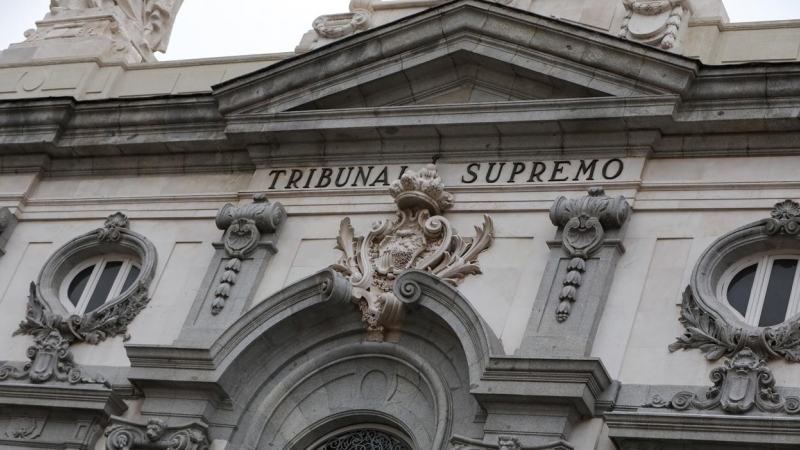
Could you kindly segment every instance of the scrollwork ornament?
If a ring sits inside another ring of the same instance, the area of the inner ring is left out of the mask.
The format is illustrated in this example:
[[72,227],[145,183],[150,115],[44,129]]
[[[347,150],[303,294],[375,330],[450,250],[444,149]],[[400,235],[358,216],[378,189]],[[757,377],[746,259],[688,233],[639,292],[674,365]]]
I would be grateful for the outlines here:
[[562,244],[565,254],[572,258],[567,267],[567,272],[559,298],[560,302],[556,312],[556,317],[559,322],[564,322],[569,318],[580,287],[586,267],[586,261],[598,252],[605,244],[606,229],[620,228],[630,216],[630,208],[626,200],[621,196],[614,198],[605,195],[604,189],[600,187],[589,188],[588,196],[572,200],[562,197],[556,200],[550,210],[550,217],[553,224],[562,228]]
[[121,238],[121,230],[130,228],[130,220],[126,215],[120,212],[118,212],[109,216],[108,217],[103,227],[97,231],[98,236],[98,240],[103,241],[119,242]]
[[433,164],[418,172],[409,171],[388,190],[398,206],[397,220],[381,220],[375,223],[366,237],[356,237],[349,218],[342,220],[336,248],[342,252],[341,260],[330,268],[340,273],[352,283],[352,298],[362,311],[362,318],[367,327],[369,340],[384,341],[385,329],[398,329],[404,317],[407,303],[419,295],[419,286],[401,286],[402,300],[394,295],[394,282],[401,273],[411,269],[426,270],[455,287],[467,276],[481,273],[477,256],[492,245],[493,224],[489,216],[484,216],[484,225],[476,228],[476,238],[466,238],[459,235],[447,219],[436,214],[453,205],[454,199],[445,189]]
[[106,384],[106,380],[102,376],[87,374],[73,361],[74,357],[69,348],[69,343],[56,329],[37,335],[34,341],[34,345],[28,348],[27,357],[31,360],[20,369],[12,365],[7,365],[0,367],[0,381],[11,380],[28,380],[36,385],[53,381],[74,384],[84,383],[89,384]]
[[229,260],[221,277],[215,292],[215,298],[211,307],[213,316],[222,312],[232,291],[245,260],[257,249],[263,233],[275,233],[286,217],[286,211],[280,203],[270,204],[264,194],[258,194],[253,197],[253,203],[242,206],[237,206],[230,204],[223,206],[218,213],[216,219],[217,227],[225,232],[223,236],[223,244]]
[[659,396],[654,396],[647,406],[658,408],[668,408],[678,410],[710,410],[718,407],[725,412],[736,414],[746,413],[756,408],[764,412],[794,414],[800,413],[800,398],[791,396],[784,397],[775,391],[775,378],[763,359],[749,348],[744,348],[721,366],[712,370],[709,376],[714,385],[703,393],[679,392],[668,401]]
[[771,213],[771,218],[767,220],[766,225],[767,233],[773,235],[781,234],[796,235],[800,234],[800,204],[791,200],[786,200],[776,204]]
[[534,446],[524,446],[517,437],[507,436],[498,436],[496,444],[492,443],[488,443],[478,440],[455,435],[450,441],[453,450],[574,450],[575,446],[565,441],[561,440]]
[[207,432],[207,425],[197,422],[175,427],[168,426],[166,422],[160,419],[151,419],[144,424],[128,421],[119,417],[111,417],[111,424],[104,433],[107,438],[105,450],[149,450],[153,449],[174,450],[207,450],[210,446]]

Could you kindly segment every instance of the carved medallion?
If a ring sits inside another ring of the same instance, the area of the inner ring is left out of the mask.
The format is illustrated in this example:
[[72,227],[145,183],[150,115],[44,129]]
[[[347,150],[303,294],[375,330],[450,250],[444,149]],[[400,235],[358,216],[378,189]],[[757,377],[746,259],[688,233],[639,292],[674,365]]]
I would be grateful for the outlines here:
[[688,8],[685,0],[623,0],[627,13],[623,21],[619,36],[628,39],[656,46],[665,49],[671,49],[676,45],[683,17]]
[[749,412],[755,407],[764,412],[784,412],[790,414],[800,413],[800,398],[790,396],[784,397],[774,391],[775,379],[765,361],[748,348],[744,348],[722,366],[712,370],[709,376],[714,386],[701,395],[688,392],[680,392],[667,401],[656,395],[648,406],[659,408],[710,410],[718,407],[724,411],[737,414]]
[[438,214],[454,205],[454,197],[445,190],[435,166],[431,163],[417,173],[409,171],[391,185],[389,191],[398,206],[397,220],[381,220],[374,224],[366,238],[356,236],[349,218],[342,220],[336,248],[344,253],[342,259],[331,267],[349,279],[353,286],[353,302],[359,305],[368,328],[368,340],[383,341],[385,329],[397,329],[405,315],[406,307],[393,294],[394,281],[399,274],[410,269],[428,270],[450,284],[457,285],[468,275],[481,273],[477,260],[479,255],[492,244],[493,222],[485,215],[483,227],[476,227],[477,235],[473,239],[460,236],[447,219]]

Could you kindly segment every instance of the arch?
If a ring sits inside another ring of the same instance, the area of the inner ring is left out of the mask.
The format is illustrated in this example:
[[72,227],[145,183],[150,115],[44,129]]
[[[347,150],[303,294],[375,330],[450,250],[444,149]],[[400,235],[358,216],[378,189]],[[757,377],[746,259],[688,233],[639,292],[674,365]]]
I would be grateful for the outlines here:
[[233,325],[215,345],[222,352],[217,372],[219,385],[230,394],[237,418],[230,444],[243,449],[282,449],[303,450],[325,435],[343,427],[366,423],[380,423],[402,431],[412,439],[414,448],[444,450],[453,432],[472,434],[475,430],[474,418],[481,408],[469,392],[471,385],[477,384],[490,356],[502,354],[500,343],[461,293],[431,275],[420,271],[408,271],[396,279],[395,296],[410,307],[401,337],[394,343],[364,342],[365,332],[358,308],[350,302],[350,285],[344,278],[327,269],[282,290],[257,306]]

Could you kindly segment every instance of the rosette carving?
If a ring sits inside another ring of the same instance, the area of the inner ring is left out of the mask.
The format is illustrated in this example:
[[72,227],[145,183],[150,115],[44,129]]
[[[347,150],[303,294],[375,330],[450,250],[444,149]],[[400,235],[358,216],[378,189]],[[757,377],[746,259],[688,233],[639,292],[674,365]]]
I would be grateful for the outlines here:
[[207,450],[210,444],[207,432],[208,426],[198,422],[176,427],[169,427],[166,422],[160,419],[151,419],[145,424],[139,424],[115,416],[111,418],[112,424],[105,430],[106,442],[105,450],[135,450],[139,449],[146,450],[156,449],[173,450]]
[[562,245],[565,253],[572,258],[567,268],[567,274],[563,282],[563,287],[559,297],[560,303],[556,313],[558,322],[564,322],[570,316],[572,305],[576,300],[586,266],[586,261],[603,247],[606,229],[622,227],[630,215],[630,208],[623,196],[613,198],[605,195],[604,189],[600,187],[589,188],[588,196],[576,199],[558,198],[550,209],[550,217],[553,224],[562,228]]
[[775,379],[765,361],[749,348],[743,348],[721,366],[712,370],[709,376],[714,386],[703,393],[680,392],[668,400],[656,395],[648,406],[681,410],[695,409],[700,410],[710,410],[718,407],[724,411],[731,413],[745,413],[757,408],[763,412],[797,414],[800,410],[800,398],[789,396],[784,397],[775,391]]
[[484,216],[484,224],[476,229],[476,235],[473,239],[460,236],[447,219],[437,214],[455,204],[452,195],[446,192],[434,165],[429,165],[418,173],[408,172],[389,188],[398,206],[397,220],[382,220],[375,223],[366,238],[356,236],[349,218],[342,220],[336,248],[342,252],[342,259],[330,267],[349,279],[352,284],[353,303],[359,304],[370,340],[383,341],[386,329],[398,329],[406,313],[406,305],[393,294],[395,278],[408,269],[426,270],[456,287],[466,276],[481,273],[477,256],[492,245],[493,224],[489,216]]
[[226,253],[230,259],[215,291],[215,299],[212,305],[212,314],[217,315],[224,309],[227,300],[242,268],[243,263],[257,248],[263,233],[274,233],[283,222],[286,216],[285,210],[280,203],[270,204],[263,193],[254,196],[253,203],[242,206],[227,204],[221,208],[216,217],[216,224],[219,229],[224,231],[223,242]]
[[656,46],[665,49],[671,49],[676,45],[684,15],[688,8],[685,0],[622,0],[627,12],[623,20],[619,36],[628,39]]

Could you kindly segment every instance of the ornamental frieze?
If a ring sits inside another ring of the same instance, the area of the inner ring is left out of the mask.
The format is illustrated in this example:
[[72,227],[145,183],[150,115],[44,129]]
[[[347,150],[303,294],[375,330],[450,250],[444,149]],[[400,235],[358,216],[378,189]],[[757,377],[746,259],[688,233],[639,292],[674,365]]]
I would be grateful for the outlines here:
[[493,243],[493,222],[485,215],[483,226],[476,226],[476,237],[461,237],[446,218],[440,215],[455,204],[455,198],[446,191],[435,165],[430,164],[418,172],[408,171],[390,186],[389,192],[395,200],[398,209],[396,220],[388,219],[375,222],[366,237],[357,237],[348,217],[342,221],[336,248],[342,252],[342,259],[330,267],[349,279],[352,285],[352,301],[360,307],[368,332],[368,340],[384,341],[385,331],[399,328],[406,313],[406,306],[393,293],[395,278],[409,269],[426,270],[455,287],[467,276],[481,273],[477,257]]

